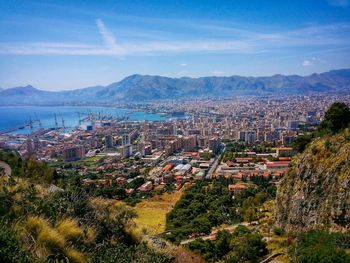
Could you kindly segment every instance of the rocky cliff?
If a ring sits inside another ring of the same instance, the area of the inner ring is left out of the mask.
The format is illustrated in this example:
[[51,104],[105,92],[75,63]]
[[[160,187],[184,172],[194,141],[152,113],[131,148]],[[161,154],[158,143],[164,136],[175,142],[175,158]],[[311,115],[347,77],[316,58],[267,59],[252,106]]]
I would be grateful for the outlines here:
[[334,136],[329,135],[315,140],[308,146],[304,152],[295,158],[290,168],[288,173],[279,183],[276,200],[276,218],[277,224],[289,231],[305,231],[311,229],[329,229],[333,231],[341,231],[350,230],[350,133],[348,129],[343,132]]

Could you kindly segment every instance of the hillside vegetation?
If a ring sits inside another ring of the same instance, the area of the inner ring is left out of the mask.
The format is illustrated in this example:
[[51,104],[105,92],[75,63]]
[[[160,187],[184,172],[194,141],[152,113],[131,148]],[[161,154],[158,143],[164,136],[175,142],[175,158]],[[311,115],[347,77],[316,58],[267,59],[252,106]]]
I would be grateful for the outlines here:
[[294,160],[288,174],[280,183],[276,200],[277,206],[276,217],[279,224],[289,230],[324,229],[330,228],[334,230],[348,230],[350,226],[350,139],[350,132],[347,130],[339,134],[315,139],[300,156]]
[[347,127],[350,122],[350,111],[348,107],[340,103],[336,103],[326,113],[325,120],[321,123],[320,128],[312,142],[308,144],[305,150],[294,159],[288,173],[281,181],[278,188],[276,203],[276,215],[277,223],[284,228],[290,231],[305,231],[311,229],[329,229],[333,231],[348,231],[350,227],[350,133]]
[[327,111],[324,119],[315,132],[299,136],[293,145],[299,153],[294,159],[287,174],[280,182],[277,190],[275,215],[276,223],[280,228],[288,232],[283,236],[288,241],[292,241],[287,259],[292,262],[317,263],[331,263],[350,262],[350,151],[350,110],[348,105],[339,102],[333,104]]
[[7,161],[13,169],[13,175],[9,177],[2,174],[0,178],[0,262],[75,262],[79,263],[88,262],[172,262],[172,257],[166,253],[162,253],[150,248],[132,235],[132,220],[136,215],[132,209],[124,205],[108,199],[90,196],[88,191],[82,187],[79,177],[72,178],[71,182],[66,185],[64,189],[50,187],[50,183],[54,182],[54,171],[42,163],[37,162],[33,159],[24,162],[13,153],[1,153],[2,160]]

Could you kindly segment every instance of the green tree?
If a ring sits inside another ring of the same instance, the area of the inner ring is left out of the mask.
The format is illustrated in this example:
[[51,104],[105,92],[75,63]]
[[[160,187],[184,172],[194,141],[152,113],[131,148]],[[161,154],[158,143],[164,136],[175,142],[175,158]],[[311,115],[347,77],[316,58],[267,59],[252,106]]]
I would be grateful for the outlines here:
[[246,234],[239,236],[231,241],[230,245],[231,247],[231,252],[229,253],[225,262],[259,262],[262,257],[266,255],[268,251],[266,247],[266,242],[263,240],[261,235],[253,233],[246,233]]
[[257,219],[257,214],[254,208],[252,207],[250,207],[244,211],[244,215],[243,216],[244,220],[249,222],[250,223],[255,220]]
[[330,132],[334,134],[347,127],[350,123],[350,109],[348,105],[342,102],[336,102],[331,105],[331,106],[327,111],[325,114],[325,118],[324,119],[321,123],[320,125],[320,129],[319,129],[321,133],[328,133]]
[[304,134],[299,136],[294,140],[292,145],[294,150],[295,150],[300,153],[304,151],[307,146],[312,140],[313,137],[312,134]]

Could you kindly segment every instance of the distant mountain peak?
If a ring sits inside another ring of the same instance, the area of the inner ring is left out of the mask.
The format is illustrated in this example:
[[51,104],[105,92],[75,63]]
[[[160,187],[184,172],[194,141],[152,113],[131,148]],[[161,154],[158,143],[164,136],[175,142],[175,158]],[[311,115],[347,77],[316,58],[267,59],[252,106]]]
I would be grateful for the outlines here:
[[36,88],[31,85],[27,85],[23,87],[17,87],[20,89],[24,89],[29,91],[32,90],[30,91],[35,91],[40,90]]
[[29,90],[35,91],[33,90],[38,90],[38,89],[29,84],[25,86],[19,86],[7,89],[8,90],[26,90],[31,91]]
[[341,69],[318,74],[316,73],[306,76],[276,74],[271,76],[257,77],[248,77],[235,75],[227,77],[228,76],[202,77],[198,78],[184,77],[174,78],[155,75],[148,75],[134,74],[127,77],[118,82],[112,83],[106,86],[98,86],[75,90],[57,92],[53,92],[40,90],[30,85],[8,89],[0,91],[0,105],[23,105],[85,103],[111,103],[119,101],[143,101],[167,99],[183,99],[204,97],[217,98],[228,98],[238,96],[254,96],[283,95],[308,95],[322,93],[335,93],[350,94],[350,69]]

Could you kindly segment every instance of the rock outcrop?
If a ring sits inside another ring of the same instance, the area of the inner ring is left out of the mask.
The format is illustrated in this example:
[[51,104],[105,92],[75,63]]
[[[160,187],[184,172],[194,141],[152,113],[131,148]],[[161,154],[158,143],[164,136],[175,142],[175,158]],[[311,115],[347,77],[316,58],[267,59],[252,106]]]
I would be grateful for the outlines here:
[[333,136],[330,135],[315,139],[306,149],[303,153],[296,157],[292,163],[288,173],[279,183],[276,200],[276,212],[275,216],[277,224],[288,231],[306,231],[310,229],[327,229],[333,231],[350,231],[350,133],[348,129],[341,133]]

